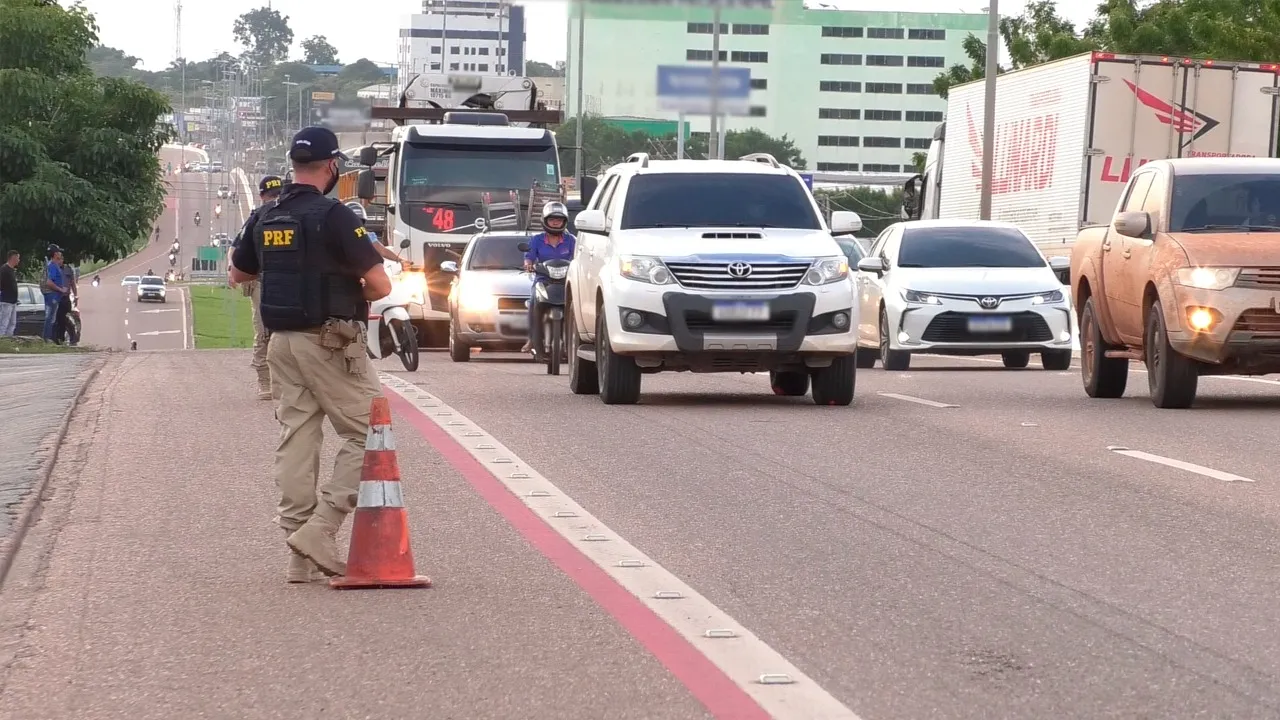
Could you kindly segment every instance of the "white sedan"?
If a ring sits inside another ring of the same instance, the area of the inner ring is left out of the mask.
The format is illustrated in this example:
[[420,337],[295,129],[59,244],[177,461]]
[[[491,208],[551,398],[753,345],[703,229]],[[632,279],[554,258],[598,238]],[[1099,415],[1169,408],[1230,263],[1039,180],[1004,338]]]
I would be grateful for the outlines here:
[[124,277],[121,282],[121,286],[137,286],[140,282],[140,276],[134,275],[130,275]]
[[1055,273],[1069,258],[1046,259],[1023,232],[1014,225],[992,221],[932,220],[896,223],[881,233],[865,259],[858,262],[856,282],[860,306],[858,367],[870,368],[879,357],[885,370],[908,370],[912,353],[973,356],[998,354],[1008,368],[1026,368],[1032,353],[1039,353],[1045,370],[1068,370],[1073,348],[1069,299]]

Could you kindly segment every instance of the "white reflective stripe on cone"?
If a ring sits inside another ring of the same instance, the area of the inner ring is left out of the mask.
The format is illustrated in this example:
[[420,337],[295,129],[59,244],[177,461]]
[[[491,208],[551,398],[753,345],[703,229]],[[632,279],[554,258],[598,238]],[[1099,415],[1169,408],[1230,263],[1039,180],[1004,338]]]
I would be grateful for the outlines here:
[[358,501],[358,508],[404,508],[401,482],[397,481],[362,481],[359,486]]
[[377,426],[371,425],[367,434],[365,450],[386,450],[395,451],[395,446],[394,435],[390,426]]

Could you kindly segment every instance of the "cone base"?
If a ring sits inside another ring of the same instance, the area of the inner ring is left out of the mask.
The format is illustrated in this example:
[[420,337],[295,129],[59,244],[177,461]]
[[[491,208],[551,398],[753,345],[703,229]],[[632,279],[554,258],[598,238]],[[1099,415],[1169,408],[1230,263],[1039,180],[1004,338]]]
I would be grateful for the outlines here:
[[343,576],[330,579],[329,584],[332,589],[364,589],[387,588],[391,589],[402,588],[432,588],[432,581],[426,576],[418,576],[401,579],[385,579],[350,577]]

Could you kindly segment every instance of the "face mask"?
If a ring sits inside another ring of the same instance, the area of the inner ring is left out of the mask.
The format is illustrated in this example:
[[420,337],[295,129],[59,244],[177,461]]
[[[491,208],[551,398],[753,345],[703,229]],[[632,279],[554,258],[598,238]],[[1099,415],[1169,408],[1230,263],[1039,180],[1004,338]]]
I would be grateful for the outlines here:
[[328,166],[332,170],[332,175],[321,194],[327,195],[331,193],[338,183],[339,175],[336,162],[331,161]]

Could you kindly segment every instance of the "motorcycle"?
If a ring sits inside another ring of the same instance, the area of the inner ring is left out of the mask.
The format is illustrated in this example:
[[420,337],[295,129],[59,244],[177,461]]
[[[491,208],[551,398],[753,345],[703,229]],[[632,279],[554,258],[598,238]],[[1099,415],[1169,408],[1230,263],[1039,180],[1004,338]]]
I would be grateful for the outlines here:
[[[535,314],[534,322],[538,323],[541,329],[541,348],[534,348],[536,358],[547,363],[547,374],[559,376],[562,363],[567,362],[564,326],[564,317],[566,293],[566,280],[570,262],[562,259],[543,261],[535,266],[535,274],[545,276],[545,281],[534,284],[534,292],[529,302],[536,303],[539,312]],[[528,243],[520,243],[519,247],[524,253],[528,251]]]
[[[412,324],[406,307],[412,302],[420,302],[425,290],[425,276],[413,266],[384,259],[384,265],[392,281],[392,289],[390,295],[371,303],[368,314],[367,349],[370,359],[379,359],[397,355],[408,372],[417,371],[419,364],[419,348],[416,328]],[[410,243],[406,238],[401,247],[408,247]]]
[[194,218],[194,223],[196,227],[199,227],[201,223],[201,219],[199,215],[197,214]]
[[69,296],[71,307],[65,319],[65,334],[66,341],[69,346],[76,346],[80,343],[82,329],[80,312],[78,308],[78,295],[73,291]]

